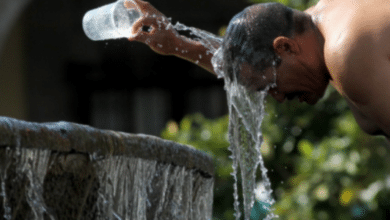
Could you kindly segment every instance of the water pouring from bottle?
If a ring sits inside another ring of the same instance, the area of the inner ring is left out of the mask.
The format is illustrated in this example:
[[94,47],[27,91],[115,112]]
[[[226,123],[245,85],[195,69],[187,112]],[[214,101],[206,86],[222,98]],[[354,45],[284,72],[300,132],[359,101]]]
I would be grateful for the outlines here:
[[[255,190],[261,191],[257,193],[262,194],[263,203],[271,205],[275,202],[272,196],[272,190],[271,186],[260,150],[262,142],[261,124],[264,117],[264,100],[266,96],[268,87],[260,92],[253,91],[244,86],[237,77],[231,77],[231,72],[238,71],[242,63],[246,59],[226,59],[224,52],[220,46],[226,40],[204,31],[192,27],[188,27],[178,22],[174,25],[171,24],[169,19],[164,19],[158,22],[158,30],[163,30],[161,27],[163,21],[166,30],[173,28],[177,31],[189,31],[191,36],[195,36],[197,41],[201,43],[207,50],[206,55],[213,54],[212,64],[217,75],[225,80],[225,86],[229,107],[230,122],[229,129],[229,140],[231,145],[228,149],[232,152],[233,166],[233,176],[235,180],[234,189],[234,204],[236,220],[241,218],[240,206],[237,182],[239,168],[242,180],[242,195],[244,216],[245,220],[249,220],[255,199]],[[144,15],[137,10],[126,8],[123,0],[119,0],[118,2],[104,6],[100,8],[92,10],[85,15],[83,22],[84,29],[88,37],[94,40],[100,40],[124,37],[128,38],[131,34],[132,30],[132,24],[140,17]],[[262,189],[256,188],[256,172],[260,165]],[[253,51],[251,47],[247,45],[241,45],[241,49],[249,53]],[[268,207],[269,214],[266,219],[271,219],[277,216],[272,214],[272,210]],[[188,53],[188,51],[176,47],[175,50],[184,53]],[[226,64],[230,64],[232,68],[228,69]],[[162,48],[165,46],[160,44],[158,47]],[[199,59],[204,58],[200,54]],[[193,62],[198,64],[199,60]]]

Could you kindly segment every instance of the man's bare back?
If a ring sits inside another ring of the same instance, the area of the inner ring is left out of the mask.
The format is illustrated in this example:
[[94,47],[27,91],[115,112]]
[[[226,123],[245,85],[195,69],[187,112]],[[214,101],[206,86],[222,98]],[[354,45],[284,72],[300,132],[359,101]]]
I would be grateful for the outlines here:
[[331,83],[340,94],[345,98],[362,130],[373,135],[381,134],[390,137],[390,57],[390,44],[388,44],[390,37],[390,5],[389,1],[377,0],[366,1],[353,0],[335,1],[329,0],[327,1],[321,1],[315,6],[307,10],[313,17],[325,39],[324,50],[324,54],[326,65],[332,78]]

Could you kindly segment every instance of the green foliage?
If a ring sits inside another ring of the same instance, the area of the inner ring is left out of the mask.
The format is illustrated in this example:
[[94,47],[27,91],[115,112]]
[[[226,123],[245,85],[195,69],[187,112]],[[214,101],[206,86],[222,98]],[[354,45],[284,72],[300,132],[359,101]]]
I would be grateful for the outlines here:
[[[264,140],[261,149],[275,193],[276,203],[273,207],[281,219],[382,219],[390,205],[390,197],[388,173],[390,165],[387,159],[389,155],[384,138],[368,136],[361,131],[355,121],[345,102],[334,89],[329,88],[321,101],[314,106],[292,101],[281,104],[268,97],[266,101],[266,109],[267,115],[262,123]],[[217,219],[233,219],[233,179],[230,175],[232,170],[227,133],[228,129],[228,116],[213,120],[206,119],[200,114],[186,116],[179,124],[171,120],[162,134],[163,138],[190,145],[211,155],[215,160],[216,179],[214,193],[214,212],[213,216]]]
[[276,146],[266,159],[266,165],[268,169],[278,171],[270,173],[276,197],[275,212],[282,219],[382,219],[389,205],[379,205],[390,198],[379,198],[379,192],[388,192],[386,185],[390,165],[387,159],[388,155],[385,139],[381,137],[372,137],[365,134],[361,131],[344,101],[333,88],[329,88],[321,101],[314,106],[300,103],[296,101],[291,101],[280,104],[271,98],[267,99],[266,107],[268,115],[263,122],[264,145]]

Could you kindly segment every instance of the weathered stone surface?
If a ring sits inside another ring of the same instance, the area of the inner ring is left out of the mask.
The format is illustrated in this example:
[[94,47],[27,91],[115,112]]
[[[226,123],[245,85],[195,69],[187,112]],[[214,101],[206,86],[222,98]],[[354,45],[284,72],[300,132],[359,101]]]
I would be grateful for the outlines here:
[[[6,219],[73,219],[116,219],[111,214],[115,212],[121,216],[127,215],[127,210],[135,209],[134,204],[141,204],[147,202],[143,209],[147,219],[155,219],[157,214],[158,219],[201,219],[198,214],[209,213],[204,216],[211,216],[213,179],[214,171],[211,157],[190,147],[148,135],[134,134],[96,129],[89,126],[66,122],[48,123],[35,123],[22,121],[5,117],[0,117],[0,215]],[[174,209],[160,207],[171,207],[176,205],[180,213],[187,217],[181,218],[176,216]],[[132,216],[139,210],[131,210]],[[111,196],[110,191],[117,192]]]
[[120,155],[128,157],[134,157],[161,162],[198,170],[203,174],[209,177],[214,174],[214,167],[211,157],[205,153],[198,151],[194,148],[156,137],[142,134],[132,134],[108,130],[97,129],[86,125],[82,125],[68,122],[40,123],[27,122],[5,117],[0,117],[0,146],[12,146],[19,145],[24,147],[46,149],[59,152],[71,152],[85,153],[97,156],[111,156]]

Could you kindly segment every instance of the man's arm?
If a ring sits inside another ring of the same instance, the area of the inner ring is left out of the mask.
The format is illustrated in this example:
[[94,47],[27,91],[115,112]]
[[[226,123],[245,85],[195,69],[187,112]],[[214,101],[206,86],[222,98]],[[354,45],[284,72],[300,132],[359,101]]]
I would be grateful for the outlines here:
[[[213,54],[212,48],[216,49],[220,46],[221,42],[220,38],[213,36],[209,33],[193,28],[193,30],[199,31],[200,35],[207,36],[203,38],[206,42],[200,42],[199,40],[191,39],[179,34],[168,20],[166,16],[153,7],[150,3],[140,0],[134,0],[135,4],[127,4],[126,7],[131,8],[136,8],[141,11],[144,15],[135,22],[133,26],[133,36],[128,39],[130,41],[138,41],[146,44],[157,53],[164,55],[173,55],[191,62],[216,75],[213,68],[211,61]],[[149,27],[149,30],[145,31],[144,27]]]
[[[213,66],[211,62],[211,60],[213,56],[213,51],[212,51],[206,47],[201,42],[190,39],[180,35],[179,34],[175,40],[177,48],[172,54],[178,57],[186,60],[196,64],[213,74],[216,75],[214,71]],[[214,42],[214,45],[220,43],[218,42]]]

